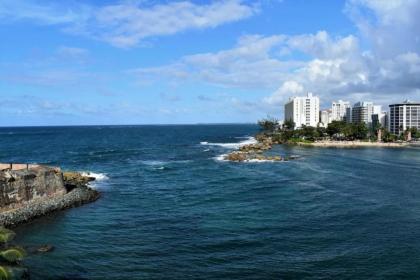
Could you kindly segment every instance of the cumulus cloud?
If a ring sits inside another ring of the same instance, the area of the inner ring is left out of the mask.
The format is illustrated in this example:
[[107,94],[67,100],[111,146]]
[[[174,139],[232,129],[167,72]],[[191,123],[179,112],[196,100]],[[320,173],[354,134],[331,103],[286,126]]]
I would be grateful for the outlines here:
[[118,47],[130,47],[138,45],[146,38],[157,36],[169,35],[189,30],[210,28],[247,18],[258,12],[258,5],[248,5],[239,0],[225,0],[213,2],[209,4],[198,4],[188,1],[176,1],[148,6],[136,1],[126,2],[119,4],[96,7],[78,3],[64,8],[54,2],[42,5],[32,1],[12,0],[3,0],[0,4],[0,19],[7,20],[32,20],[44,24],[62,25],[65,31],[92,37],[109,43]]
[[[262,103],[268,106],[278,106],[291,96],[311,91],[319,95],[325,103],[337,99],[349,99],[355,101],[360,98],[386,103],[397,101],[407,98],[419,99],[420,87],[420,43],[419,38],[420,22],[417,18],[420,13],[420,1],[407,0],[405,1],[349,0],[345,7],[345,12],[354,22],[360,33],[343,36],[333,36],[326,31],[320,31],[312,34],[288,35],[284,34],[268,36],[250,35],[241,37],[233,48],[211,53],[205,53],[186,56],[171,64],[152,68],[141,68],[133,70],[141,79],[155,75],[170,77],[178,81],[199,80],[217,86],[247,88],[264,88],[273,91],[271,95],[261,99]],[[295,61],[295,57],[305,57]]]

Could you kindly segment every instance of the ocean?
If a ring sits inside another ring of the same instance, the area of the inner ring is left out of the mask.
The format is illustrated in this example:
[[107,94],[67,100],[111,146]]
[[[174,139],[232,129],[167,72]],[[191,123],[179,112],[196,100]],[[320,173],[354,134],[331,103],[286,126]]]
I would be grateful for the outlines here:
[[252,136],[259,130],[256,125],[163,125],[159,126],[105,126],[0,128],[0,162],[34,162],[60,166],[64,169],[91,173],[99,179],[91,186],[102,192],[102,197],[93,203],[47,216],[16,228],[17,236],[16,242],[22,246],[53,245],[56,249],[50,253],[29,255],[23,264],[29,268],[32,279],[403,279],[418,279],[420,275],[420,148],[393,149],[377,148],[345,149],[280,146],[271,151],[285,156],[298,155],[299,159],[286,162],[259,162],[235,163],[223,161],[221,156],[244,143],[253,142]]

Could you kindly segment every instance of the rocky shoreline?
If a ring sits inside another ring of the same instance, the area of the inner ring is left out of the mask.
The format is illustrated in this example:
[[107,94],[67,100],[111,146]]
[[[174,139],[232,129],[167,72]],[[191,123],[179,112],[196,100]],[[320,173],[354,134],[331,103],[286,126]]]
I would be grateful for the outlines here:
[[[80,173],[72,172],[68,172],[54,171],[61,180],[55,180],[54,182],[59,190],[52,193],[47,193],[46,195],[37,197],[30,197],[29,199],[7,205],[0,208],[0,225],[7,227],[13,227],[51,213],[57,211],[79,206],[96,200],[100,197],[100,193],[88,186],[89,182],[95,180],[95,178],[81,175]],[[29,187],[30,191],[35,189],[44,187],[38,181],[35,185],[33,177],[37,175],[40,177],[50,175],[47,173],[36,173],[36,175],[27,170],[21,173],[12,173],[13,179],[7,179],[8,181],[2,181],[2,189],[12,188],[16,188],[15,192],[20,192],[23,185],[28,193],[28,185],[33,184]],[[15,185],[10,185],[14,182],[21,179],[18,175],[22,177],[23,184]],[[46,189],[51,189],[50,181],[45,181]],[[5,172],[6,175],[10,173]],[[61,181],[62,186],[59,185]]]
[[257,135],[256,137],[257,143],[253,144],[249,144],[241,146],[238,150],[232,152],[224,156],[224,160],[235,162],[276,162],[287,161],[292,160],[297,158],[297,156],[292,156],[286,157],[279,155],[274,155],[270,156],[268,155],[264,155],[263,153],[272,149],[274,144],[275,145],[280,143],[273,141],[271,137],[262,135]]

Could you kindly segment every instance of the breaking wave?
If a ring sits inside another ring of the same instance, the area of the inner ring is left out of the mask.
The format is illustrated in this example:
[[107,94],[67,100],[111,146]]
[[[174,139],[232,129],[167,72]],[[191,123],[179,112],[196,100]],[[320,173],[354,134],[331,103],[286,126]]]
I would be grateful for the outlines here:
[[257,140],[253,137],[246,137],[246,139],[242,141],[235,143],[217,143],[205,142],[200,142],[201,145],[212,146],[217,146],[232,149],[236,149],[241,147],[242,146],[252,144],[256,144],[257,142]]

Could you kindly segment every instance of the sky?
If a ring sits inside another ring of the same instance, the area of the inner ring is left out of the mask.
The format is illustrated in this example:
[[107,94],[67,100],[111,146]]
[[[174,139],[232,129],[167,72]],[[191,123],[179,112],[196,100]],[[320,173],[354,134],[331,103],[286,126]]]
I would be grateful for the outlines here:
[[139,0],[135,1],[85,0],[52,1],[46,0],[0,0],[0,126],[128,124],[254,123],[259,119],[270,116],[283,119],[283,104],[291,97],[312,92],[320,97],[322,108],[329,108],[333,100],[372,101],[386,109],[388,104],[407,100],[420,101],[420,0],[265,0],[175,1]]

